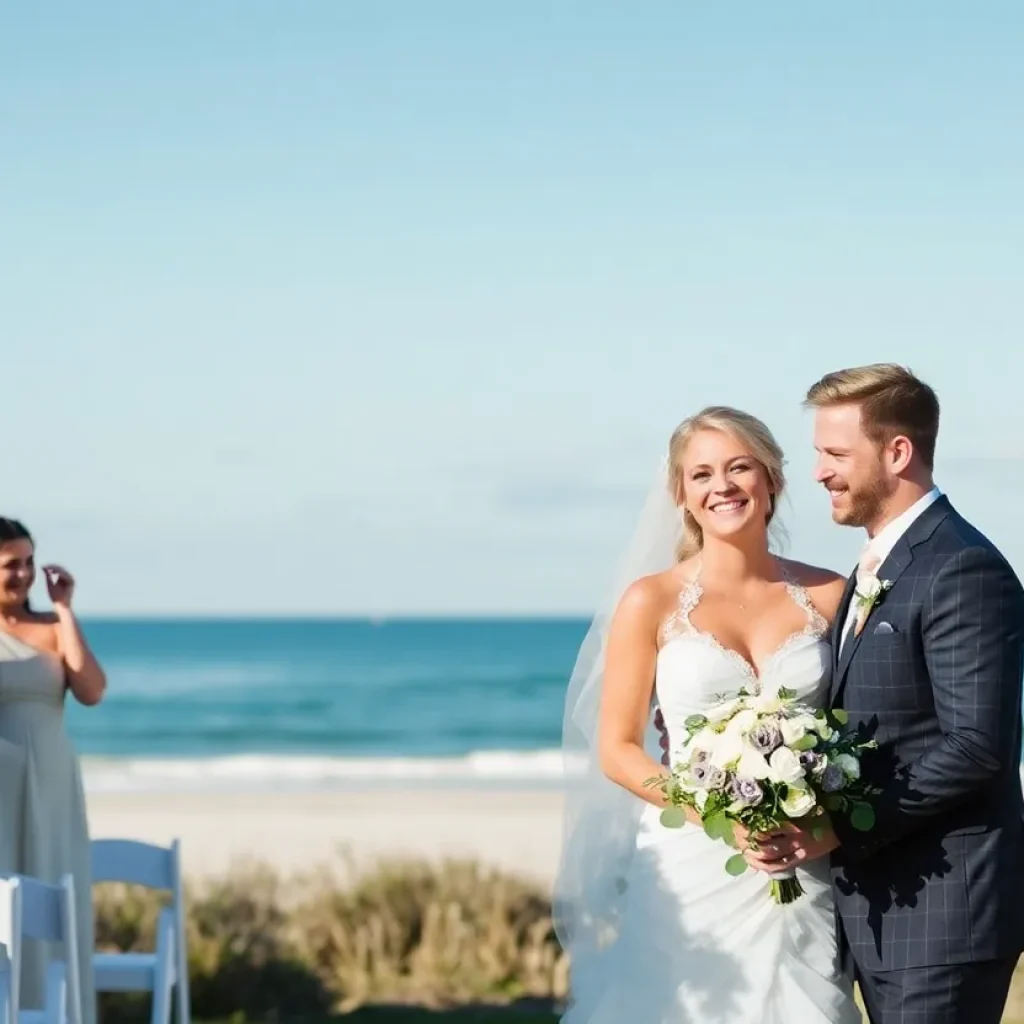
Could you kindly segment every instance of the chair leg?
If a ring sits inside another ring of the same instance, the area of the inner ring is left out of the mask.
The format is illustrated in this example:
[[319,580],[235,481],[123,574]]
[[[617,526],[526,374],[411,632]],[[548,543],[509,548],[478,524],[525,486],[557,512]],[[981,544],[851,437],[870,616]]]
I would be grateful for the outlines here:
[[44,1015],[47,1021],[57,1024],[81,1024],[80,1020],[75,1019],[74,1012],[69,1004],[73,1002],[73,994],[70,989],[64,964],[58,961],[52,961],[47,967],[45,980]]
[[4,953],[0,953],[0,1024],[9,1024],[13,1016],[16,1016],[14,997],[10,981],[10,966]]
[[174,987],[175,1014],[176,1024],[192,1024],[188,983],[183,981],[180,971],[176,976],[176,983]]
[[151,1024],[169,1024],[171,1015],[172,987],[169,983],[169,979],[164,976],[159,976],[154,987],[151,1017]]
[[186,941],[183,933],[184,925],[182,921],[176,920],[175,947],[175,961],[176,967],[175,974],[176,1024],[191,1024],[191,1012],[188,957]]
[[157,963],[154,981],[151,1016],[151,1024],[170,1024],[172,991],[174,984],[172,927],[169,918],[162,914],[159,920],[156,947],[156,957]]

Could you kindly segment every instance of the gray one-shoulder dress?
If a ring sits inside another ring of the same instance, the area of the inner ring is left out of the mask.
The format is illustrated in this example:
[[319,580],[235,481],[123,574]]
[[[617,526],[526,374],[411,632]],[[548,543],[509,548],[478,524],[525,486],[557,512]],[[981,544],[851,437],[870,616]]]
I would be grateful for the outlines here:
[[[90,846],[85,800],[77,755],[64,726],[65,675],[62,661],[52,653],[36,649],[8,633],[0,632],[0,873],[22,873],[54,884],[69,871],[75,883],[83,1024],[96,1024],[96,1006],[92,964],[94,948]],[[26,950],[22,990],[24,1005],[42,1007],[47,950],[32,942]]]

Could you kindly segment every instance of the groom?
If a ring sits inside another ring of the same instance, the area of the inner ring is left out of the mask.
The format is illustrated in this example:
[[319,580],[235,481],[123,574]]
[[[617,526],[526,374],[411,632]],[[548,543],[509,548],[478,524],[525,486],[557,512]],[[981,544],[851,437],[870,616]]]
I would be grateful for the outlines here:
[[751,854],[769,869],[830,854],[841,950],[858,980],[872,1024],[998,1024],[1017,959],[1024,948],[1024,831],[1020,773],[1022,671],[1024,667],[1024,590],[1011,568],[989,540],[963,518],[932,483],[940,404],[931,388],[902,367],[885,364],[843,370],[827,375],[809,390],[805,404],[815,411],[816,477],[828,490],[835,522],[865,528],[869,538],[834,622],[831,704],[878,742],[864,760],[864,776],[879,788],[874,829],[859,833],[838,817],[824,838],[797,830]]

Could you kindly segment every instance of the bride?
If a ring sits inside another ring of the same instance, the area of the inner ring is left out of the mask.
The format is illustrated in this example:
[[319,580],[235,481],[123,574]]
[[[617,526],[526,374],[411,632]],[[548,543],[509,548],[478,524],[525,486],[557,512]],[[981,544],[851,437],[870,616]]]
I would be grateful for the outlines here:
[[[770,875],[756,869],[734,878],[723,866],[733,850],[705,835],[695,815],[679,830],[660,825],[664,794],[648,780],[662,775],[658,734],[650,725],[652,702],[658,703],[672,749],[686,738],[684,720],[741,687],[786,686],[805,702],[820,705],[827,699],[831,660],[828,632],[846,581],[829,571],[782,559],[769,549],[769,528],[784,487],[783,456],[770,431],[757,418],[727,407],[709,407],[681,424],[672,435],[666,463],[641,518],[608,611],[598,615],[582,647],[567,697],[564,736],[567,752],[583,758],[584,779],[569,791],[564,849],[555,890],[556,929],[572,965],[571,1001],[563,1024],[859,1024],[861,1017],[839,962],[834,911],[826,856],[796,868],[805,896],[783,907],[770,896]],[[744,849],[749,838],[737,825],[736,839]]]

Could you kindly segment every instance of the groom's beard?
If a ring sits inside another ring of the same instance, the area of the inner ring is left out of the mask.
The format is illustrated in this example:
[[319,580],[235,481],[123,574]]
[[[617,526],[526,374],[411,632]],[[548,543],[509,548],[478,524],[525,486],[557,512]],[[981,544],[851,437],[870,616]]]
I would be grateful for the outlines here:
[[836,510],[835,520],[842,525],[858,527],[865,527],[883,518],[886,503],[895,489],[895,484],[884,477],[878,477],[861,486],[856,490],[850,488],[848,492],[849,506],[845,509]]

